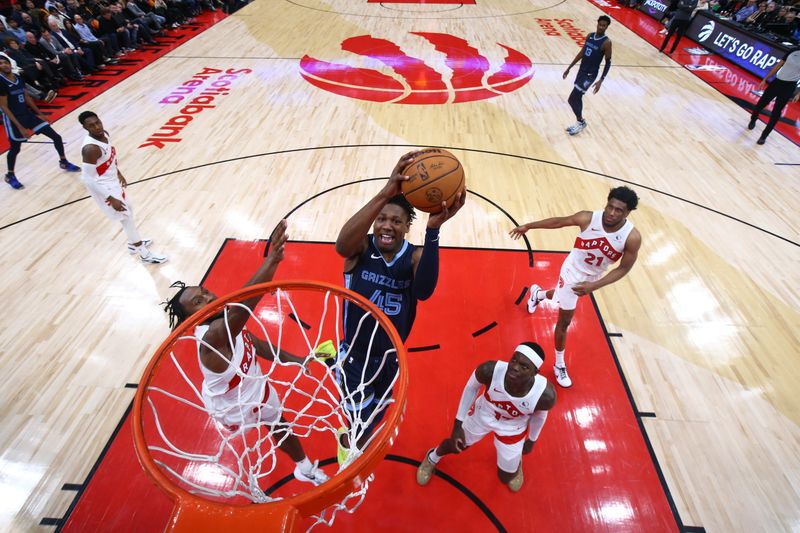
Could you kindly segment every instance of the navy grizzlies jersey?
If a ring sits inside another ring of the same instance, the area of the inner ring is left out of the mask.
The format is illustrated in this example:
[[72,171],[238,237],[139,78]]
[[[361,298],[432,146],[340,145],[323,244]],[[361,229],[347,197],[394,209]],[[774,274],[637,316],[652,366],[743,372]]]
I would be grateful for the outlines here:
[[[416,247],[405,240],[391,263],[387,263],[375,244],[374,235],[367,235],[368,245],[353,269],[345,274],[345,286],[370,300],[387,315],[396,328],[403,342],[407,339],[414,321],[416,309],[416,299],[412,293],[413,267],[412,256]],[[345,340],[359,353],[366,354],[375,323],[373,319],[365,319],[358,333],[358,338],[354,338],[360,320],[364,313],[359,307],[346,303],[344,312]],[[391,345],[387,335],[379,328],[374,339],[371,355],[380,357]]]
[[602,46],[608,38],[606,34],[596,38],[594,32],[587,37],[583,50],[583,56],[579,68],[580,71],[595,73],[599,71],[600,64],[603,57]]
[[3,75],[0,75],[0,80],[2,83],[2,94],[7,96],[8,108],[15,116],[22,115],[30,113],[25,100],[25,87],[21,78],[17,76],[15,81],[11,81]]
[[[0,95],[6,96],[9,110],[23,127],[28,128],[36,132],[48,124],[35,116],[27,105],[25,97],[25,85],[21,78],[17,76],[15,81],[12,81],[0,73]],[[3,122],[10,140],[23,142],[27,140],[7,116],[3,112]]]

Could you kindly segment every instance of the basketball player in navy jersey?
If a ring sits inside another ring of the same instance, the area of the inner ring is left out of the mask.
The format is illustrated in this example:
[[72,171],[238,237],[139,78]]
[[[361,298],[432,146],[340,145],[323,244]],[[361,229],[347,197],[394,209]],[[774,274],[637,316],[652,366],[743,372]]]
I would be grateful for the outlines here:
[[[567,332],[576,308],[578,298],[619,280],[630,271],[637,259],[642,239],[640,233],[626,217],[638,206],[638,197],[634,191],[624,185],[610,190],[605,208],[601,211],[580,211],[570,216],[548,218],[519,226],[510,232],[512,239],[519,239],[528,229],[554,229],[570,226],[578,226],[581,230],[570,253],[563,263],[556,288],[545,291],[537,284],[531,285],[527,312],[534,313],[539,303],[545,299],[556,299],[560,308],[554,334],[556,360],[554,370],[558,384],[563,387],[570,387],[573,383],[567,372],[564,356]],[[607,268],[618,260],[620,265],[603,276]]]
[[[429,215],[423,248],[417,247],[404,240],[416,215],[414,209],[401,193],[401,182],[410,179],[400,173],[415,159],[416,151],[401,157],[384,188],[362,208],[348,220],[341,230],[335,245],[337,253],[344,258],[345,286],[372,301],[389,317],[404,342],[410,333],[415,317],[417,301],[429,298],[437,285],[439,265],[439,229],[443,223],[455,215],[465,203],[466,192],[459,193],[453,206],[448,209],[444,203],[441,213]],[[365,381],[378,374],[373,381],[365,386],[363,400],[357,405],[345,405],[348,409],[359,412],[361,421],[368,420],[377,407],[385,403],[391,395],[391,386],[397,371],[397,358],[392,354],[384,358],[385,351],[393,348],[387,335],[379,328],[375,339],[371,341],[374,320],[366,319],[359,329],[359,321],[365,312],[354,306],[346,306],[344,314],[345,342],[340,351],[340,357],[348,356],[343,362],[343,388],[352,392],[362,384],[362,371],[366,365]],[[382,417],[382,411],[366,429],[358,444],[360,450]],[[342,428],[340,434],[340,462],[344,460],[349,444]]]
[[[578,121],[574,124],[565,130],[571,135],[575,135],[588,126],[582,115],[583,105],[582,98],[595,81],[593,93],[598,92],[611,67],[612,47],[611,41],[605,33],[612,20],[607,16],[603,15],[598,18],[596,32],[589,34],[583,47],[562,75],[566,79],[572,67],[580,60],[579,70],[574,83],[574,88],[569,97],[568,101]],[[595,82],[599,71],[600,61],[605,56],[604,69],[600,79]]]
[[[489,433],[493,433],[497,456],[497,471],[499,479],[513,492],[519,491],[523,483],[522,455],[530,453],[538,439],[548,414],[556,402],[556,390],[539,372],[545,358],[544,351],[537,343],[525,342],[516,347],[509,362],[488,361],[478,366],[467,383],[460,401],[450,437],[442,441],[439,446],[428,451],[417,471],[417,482],[421,485],[428,484],[441,458],[446,455],[459,453],[480,440]],[[482,385],[485,393],[478,396]]]
[[80,168],[68,161],[65,156],[63,142],[61,136],[52,128],[43,114],[25,91],[24,81],[13,73],[11,64],[5,56],[0,56],[0,110],[2,110],[3,122],[10,144],[10,148],[7,154],[8,171],[5,176],[5,182],[15,189],[21,189],[25,186],[18,180],[15,174],[15,164],[17,156],[21,149],[21,145],[34,135],[42,134],[50,138],[53,142],[60,159],[59,165],[61,169],[71,172],[79,172]]

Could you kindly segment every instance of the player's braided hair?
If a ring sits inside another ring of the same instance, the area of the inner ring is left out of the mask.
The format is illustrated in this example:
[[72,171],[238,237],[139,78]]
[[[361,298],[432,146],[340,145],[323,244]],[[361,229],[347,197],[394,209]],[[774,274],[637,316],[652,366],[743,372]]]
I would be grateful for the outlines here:
[[403,209],[406,213],[409,219],[409,222],[413,222],[416,217],[416,213],[414,208],[402,193],[394,196],[388,200],[387,204],[392,204],[397,205]]
[[169,288],[179,288],[178,292],[171,298],[161,303],[169,317],[169,327],[173,330],[187,318],[187,313],[180,301],[180,299],[187,286],[183,281],[175,281]]

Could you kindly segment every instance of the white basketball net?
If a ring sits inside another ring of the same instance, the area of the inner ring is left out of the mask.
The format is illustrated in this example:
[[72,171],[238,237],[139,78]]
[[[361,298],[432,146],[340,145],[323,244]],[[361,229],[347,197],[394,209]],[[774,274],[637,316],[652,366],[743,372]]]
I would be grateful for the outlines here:
[[[284,431],[277,443],[273,430],[287,428],[298,437],[311,461],[337,455],[337,430],[344,428],[351,444],[347,459],[341,467],[335,462],[325,469],[330,478],[355,460],[383,427],[383,422],[360,449],[356,446],[372,422],[395,401],[389,396],[398,376],[393,377],[392,386],[378,401],[378,406],[368,419],[362,419],[361,403],[365,400],[364,388],[376,379],[388,358],[397,357],[394,349],[385,351],[379,368],[370,375],[364,366],[360,385],[352,391],[336,378],[350,350],[325,363],[315,356],[315,348],[330,339],[338,349],[341,344],[342,295],[318,290],[286,291],[280,288],[263,297],[258,309],[269,308],[258,316],[241,303],[228,303],[223,314],[227,326],[228,309],[237,306],[248,310],[252,320],[247,324],[250,333],[271,345],[273,363],[260,358],[261,376],[249,375],[237,368],[239,398],[248,381],[257,380],[270,383],[278,395],[283,421],[270,427],[251,413],[263,405],[259,402],[241,402],[231,407],[228,413],[212,412],[204,405],[197,349],[175,349],[181,343],[200,343],[223,358],[220,352],[193,335],[181,336],[171,347],[159,371],[159,376],[173,369],[176,374],[170,379],[152,379],[144,399],[152,418],[144,416],[148,448],[156,464],[185,489],[191,493],[218,501],[265,503],[283,499],[269,489],[288,476],[274,473],[282,465],[295,465],[278,447],[288,435]],[[311,518],[316,520],[309,529],[321,524],[331,525],[339,511],[353,512],[363,502],[371,476],[357,491]],[[281,362],[276,354],[282,349],[299,356],[310,355],[304,368],[299,364]],[[293,294],[317,301],[299,313],[292,299]],[[243,421],[237,428],[226,426],[219,421],[227,413]],[[364,325],[364,334],[369,336],[369,352],[380,325],[376,320],[373,328]],[[360,320],[355,336],[359,338],[365,320],[375,317],[368,311]],[[319,314],[315,326],[303,322],[311,319],[310,308]],[[234,337],[228,327],[229,350],[234,353]],[[205,432],[203,437],[187,438],[187,431]],[[301,483],[298,492],[312,488],[311,484]],[[298,330],[292,336],[283,328],[293,326]],[[312,451],[306,446],[314,438],[317,447]],[[287,335],[292,337],[292,346],[284,345]],[[327,315],[330,307],[335,310],[333,320]],[[190,424],[194,418],[205,425]]]

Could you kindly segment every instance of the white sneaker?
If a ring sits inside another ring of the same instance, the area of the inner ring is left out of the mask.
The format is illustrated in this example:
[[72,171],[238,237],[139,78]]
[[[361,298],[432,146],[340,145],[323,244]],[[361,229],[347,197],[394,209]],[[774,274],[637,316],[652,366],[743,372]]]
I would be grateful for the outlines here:
[[527,302],[527,309],[530,314],[534,313],[537,307],[541,300],[538,299],[538,294],[541,288],[538,284],[533,284],[530,288],[530,294],[529,298]]
[[312,469],[307,473],[302,472],[299,465],[296,465],[293,473],[295,478],[300,481],[309,482],[317,486],[324,483],[330,479],[318,466],[318,462],[316,461],[312,464]]
[[[136,253],[136,248],[132,243],[128,242],[127,245],[128,253],[132,255]],[[141,242],[143,246],[147,247],[151,244],[152,240],[150,239],[143,238]]]
[[168,258],[165,256],[157,254],[151,251],[145,246],[140,246],[139,251],[140,258],[142,262],[147,263],[155,264],[159,264],[167,262]]
[[554,371],[557,383],[562,387],[567,388],[572,387],[572,381],[569,376],[565,367],[554,366]]
[[575,135],[579,133],[581,131],[587,126],[587,123],[584,119],[583,121],[579,121],[577,122],[573,125],[568,128],[567,127],[567,132],[571,135]]

